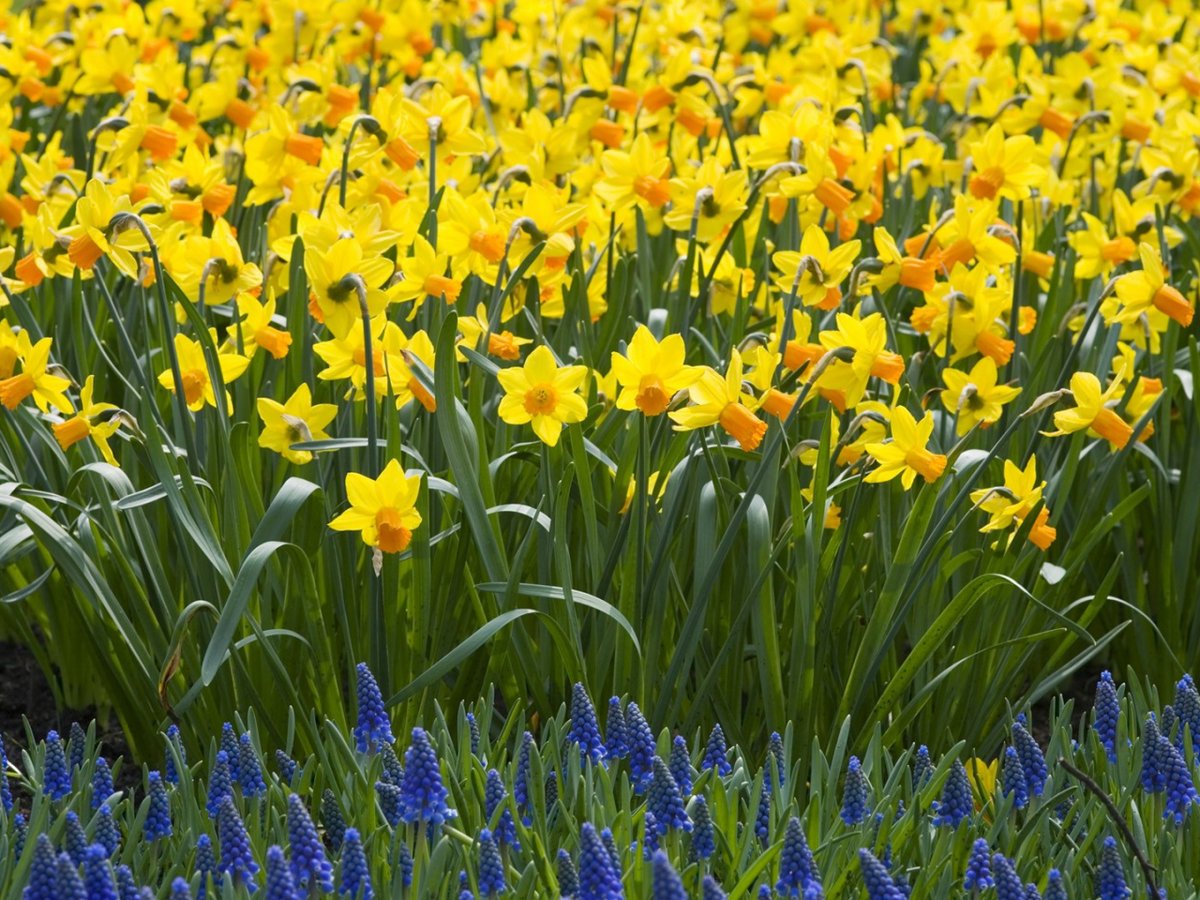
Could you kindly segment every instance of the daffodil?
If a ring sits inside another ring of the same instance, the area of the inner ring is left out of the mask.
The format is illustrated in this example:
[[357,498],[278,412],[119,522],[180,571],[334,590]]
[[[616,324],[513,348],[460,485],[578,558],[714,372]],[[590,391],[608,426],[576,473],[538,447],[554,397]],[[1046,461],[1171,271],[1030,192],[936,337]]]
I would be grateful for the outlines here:
[[803,234],[799,251],[778,251],[772,257],[772,262],[779,271],[775,279],[776,286],[786,295],[795,287],[797,296],[805,306],[834,310],[840,303],[843,295],[838,285],[848,276],[861,247],[860,240],[847,241],[832,250],[825,231],[817,225],[810,225]]
[[664,222],[670,228],[687,234],[695,224],[697,239],[702,242],[714,241],[746,208],[748,185],[745,171],[736,169],[728,171],[711,155],[694,170],[681,172],[671,180],[672,209],[664,216]]
[[256,264],[245,261],[239,245],[228,222],[217,218],[210,237],[195,236],[184,241],[181,252],[172,256],[171,274],[192,300],[197,300],[203,286],[205,303],[212,305],[224,303],[242,293],[258,288],[262,283],[262,272]]
[[927,447],[934,425],[933,415],[927,411],[921,421],[917,422],[911,413],[903,406],[897,406],[891,415],[891,441],[866,444],[865,450],[879,464],[865,476],[864,480],[873,483],[887,482],[899,476],[905,490],[910,489],[919,474],[927,483],[935,481],[942,475],[947,463],[946,456],[930,451]]
[[944,227],[938,238],[943,246],[938,258],[945,271],[950,272],[957,264],[966,265],[976,260],[990,272],[994,272],[1014,261],[1016,256],[1014,245],[997,234],[997,210],[995,202],[984,199],[974,199],[966,195],[959,195],[955,198],[953,218]]
[[336,531],[359,531],[364,544],[385,553],[403,552],[410,544],[413,531],[421,525],[422,517],[415,507],[420,492],[421,474],[406,475],[398,460],[391,459],[376,479],[359,473],[349,472],[345,478],[345,488],[350,507],[332,520],[328,527]]
[[132,207],[127,197],[118,197],[98,179],[94,178],[87,183],[84,194],[75,206],[76,225],[64,230],[64,234],[71,238],[67,253],[70,260],[81,269],[90,270],[102,256],[107,255],[122,273],[131,278],[137,278],[137,265],[131,252],[147,249],[144,237],[137,228],[112,229],[112,220],[119,212],[132,213]]
[[881,313],[874,313],[862,318],[846,313],[838,313],[836,317],[837,328],[821,332],[818,340],[825,351],[846,347],[853,349],[854,355],[850,361],[834,360],[817,381],[823,395],[830,399],[839,410],[854,406],[862,399],[870,377],[877,377],[889,384],[898,384],[906,365],[902,356],[887,349],[887,324]]
[[[490,330],[487,308],[484,304],[478,304],[475,316],[459,316],[458,325],[462,339],[459,345],[477,349],[481,339],[485,333],[488,339],[484,351],[488,354],[507,361],[514,361],[520,358],[521,347],[530,343],[530,339],[517,336],[508,330],[494,331]],[[466,356],[459,351],[460,361],[466,361]]]
[[[367,372],[364,335],[362,328],[354,328],[342,336],[313,344],[313,351],[327,366],[316,374],[320,380],[349,380],[351,386],[347,396],[356,399],[364,398]],[[399,326],[380,315],[371,320],[373,369],[375,383],[376,399],[385,397],[390,389],[394,393],[402,373],[407,371],[401,354],[406,342]]]
[[330,436],[324,430],[337,415],[337,407],[332,404],[313,404],[310,387],[302,383],[283,404],[266,397],[257,399],[257,410],[263,426],[258,438],[258,446],[277,452],[293,464],[302,465],[311,461],[313,457],[312,451],[291,449],[293,444],[326,439]]
[[21,331],[16,336],[18,344],[18,354],[22,363],[21,372],[0,380],[0,402],[9,410],[13,410],[27,398],[32,397],[38,408],[44,412],[52,406],[68,415],[73,411],[65,392],[71,381],[48,371],[51,365],[49,357],[53,339],[45,337],[32,344],[26,332]]
[[413,371],[412,362],[418,361],[433,373],[435,366],[435,349],[431,340],[425,331],[419,330],[403,342],[401,352],[404,362],[399,372],[393,375],[396,388],[396,407],[402,408],[415,399],[429,412],[435,412],[437,407],[436,400],[422,381]]
[[80,391],[79,407],[73,416],[53,426],[53,433],[63,451],[90,436],[109,465],[118,465],[108,441],[120,428],[120,420],[115,414],[119,409],[113,404],[93,401],[94,376],[89,375]]
[[657,416],[665,412],[676,393],[694,383],[701,375],[701,370],[684,364],[686,350],[681,336],[677,334],[668,335],[660,343],[645,325],[641,325],[635,332],[624,355],[616,352],[612,353],[612,366],[621,389],[616,401],[617,408],[625,410],[639,409],[646,416]]
[[1124,323],[1137,321],[1148,309],[1153,308],[1166,315],[1185,328],[1191,324],[1194,314],[1194,307],[1176,288],[1166,283],[1163,263],[1157,250],[1149,243],[1141,243],[1138,248],[1142,269],[1120,276],[1117,280],[1115,289],[1122,306],[1113,320]]
[[754,414],[755,398],[743,386],[743,362],[739,351],[733,350],[725,376],[705,366],[700,376],[688,389],[692,405],[669,413],[677,431],[689,431],[717,424],[740,444],[742,450],[751,451],[758,447],[766,431],[767,425]]
[[515,425],[530,424],[540,440],[552,447],[557,444],[564,424],[581,422],[587,415],[587,403],[577,392],[587,375],[588,367],[576,365],[559,367],[552,352],[542,344],[531,352],[523,365],[500,370],[496,377],[506,392],[499,405],[499,417],[506,423]]
[[387,307],[388,297],[381,288],[393,271],[393,264],[383,256],[366,257],[361,243],[350,236],[335,241],[324,250],[314,247],[305,247],[304,264],[312,293],[324,324],[339,339],[360,325],[363,313],[362,306],[365,299],[366,314],[373,318]]
[[[242,293],[237,296],[237,308],[242,317],[236,329],[240,332],[242,343],[242,353],[252,359],[259,348],[265,350],[275,359],[283,359],[287,354],[292,341],[292,335],[286,330],[276,327],[275,323],[276,301],[273,296],[262,302],[251,293]],[[237,349],[236,341],[232,334],[229,343],[225,346]]]
[[[1004,486],[972,491],[971,502],[988,515],[990,520],[979,530],[984,533],[1000,531],[1022,523],[1033,509],[1041,503],[1045,482],[1038,482],[1036,457],[1031,455],[1024,469],[1008,459],[1004,464]],[[1028,539],[1042,550],[1048,549],[1058,535],[1056,529],[1048,524],[1049,510],[1043,505],[1029,532]]]
[[1013,200],[1026,199],[1044,178],[1045,167],[1036,159],[1037,146],[1029,135],[1006,136],[1000,124],[993,124],[980,142],[970,145],[968,149],[972,163],[972,173],[967,186],[973,196],[989,200],[1002,197]]
[[594,193],[618,212],[635,205],[645,210],[656,210],[664,206],[671,198],[671,185],[668,177],[671,170],[671,162],[661,148],[656,149],[649,135],[643,132],[635,138],[629,151],[607,150],[600,156],[604,175],[593,187]]
[[1120,379],[1114,379],[1107,388],[1102,389],[1099,379],[1091,373],[1080,372],[1074,374],[1070,381],[1070,390],[1075,402],[1075,407],[1054,413],[1054,422],[1058,430],[1046,433],[1051,436],[1086,430],[1089,435],[1107,440],[1114,449],[1124,448],[1132,436],[1134,430],[1115,410],[1124,386]]
[[393,293],[397,300],[414,302],[409,318],[415,317],[426,297],[441,299],[448,305],[456,303],[462,288],[461,272],[456,274],[447,256],[438,253],[426,239],[417,234],[414,238],[411,256],[400,259],[399,267],[404,277],[395,287]]
[[[210,376],[210,371],[200,343],[182,334],[176,334],[174,341],[175,352],[178,360],[185,400],[188,408],[195,412],[207,406],[216,407],[215,387]],[[222,381],[227,385],[243,373],[249,364],[249,359],[244,355],[229,352],[216,354]],[[176,386],[172,369],[168,366],[158,377],[161,386],[174,393]],[[227,408],[232,409],[232,401],[226,391],[225,402]]]
[[976,423],[985,428],[994,423],[1001,417],[1003,407],[1020,393],[1021,388],[997,384],[999,370],[994,360],[986,356],[979,359],[968,373],[948,367],[942,374],[946,388],[940,392],[941,403],[948,411],[956,415],[956,431],[959,436],[965,435]]
[[1130,237],[1122,235],[1112,238],[1101,221],[1087,212],[1081,212],[1084,228],[1068,232],[1068,240],[1077,255],[1074,271],[1076,279],[1086,280],[1098,277],[1108,277],[1113,268],[1134,259],[1138,252],[1137,244]]

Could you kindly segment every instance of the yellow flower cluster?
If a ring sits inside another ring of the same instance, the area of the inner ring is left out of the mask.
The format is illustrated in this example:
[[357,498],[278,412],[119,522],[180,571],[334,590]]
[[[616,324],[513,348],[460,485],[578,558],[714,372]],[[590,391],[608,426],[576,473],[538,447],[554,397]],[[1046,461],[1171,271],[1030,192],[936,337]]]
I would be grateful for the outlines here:
[[[809,0],[621,4],[607,0],[493,2],[125,1],[45,2],[8,9],[0,64],[0,281],[13,311],[0,324],[0,402],[11,412],[31,398],[64,450],[90,438],[113,465],[112,441],[137,439],[131,416],[93,398],[93,375],[79,389],[51,352],[78,335],[34,329],[44,298],[77,292],[97,310],[117,286],[172,298],[168,342],[134,331],[160,385],[195,413],[253,417],[259,445],[303,466],[341,413],[387,402],[408,418],[440,414],[429,373],[456,364],[485,384],[482,412],[556,446],[563,430],[643,415],[757,451],[768,433],[827,403],[835,465],[873,481],[936,482],[952,463],[952,445],[1013,416],[1034,349],[1067,366],[1051,435],[1085,432],[1117,449],[1152,436],[1149,418],[1164,390],[1155,368],[1168,331],[1192,326],[1195,284],[1194,228],[1200,205],[1200,18],[1163,0],[817,2]],[[418,483],[395,463],[345,481],[351,509],[332,522],[385,552],[405,549],[416,526]],[[1006,462],[1005,484],[975,494],[992,532],[1036,516],[1028,539],[1044,549],[1055,539],[1033,458]],[[458,319],[457,359],[435,359],[437,328],[453,310]],[[1101,366],[1077,371],[1078,347],[1102,347],[1111,335]],[[227,387],[249,376],[255,403],[239,407]]]

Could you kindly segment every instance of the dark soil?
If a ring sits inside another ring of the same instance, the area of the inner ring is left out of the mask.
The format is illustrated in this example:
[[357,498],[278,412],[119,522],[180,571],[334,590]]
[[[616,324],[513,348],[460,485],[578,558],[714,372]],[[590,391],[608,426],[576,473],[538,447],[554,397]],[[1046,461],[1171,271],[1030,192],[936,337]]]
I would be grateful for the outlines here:
[[[72,723],[78,722],[85,730],[96,715],[95,710],[58,710],[54,693],[35,657],[23,645],[0,642],[0,731],[11,764],[20,767],[22,763],[20,754],[28,742],[24,719],[28,721],[35,738],[41,740],[49,730],[57,730],[65,742]],[[137,767],[133,765],[124,736],[115,720],[104,722],[97,721],[96,734],[101,746],[101,754],[112,763],[119,757],[124,757],[125,763],[117,774],[115,787],[127,790],[140,780]],[[13,781],[14,792],[20,794],[19,786]]]

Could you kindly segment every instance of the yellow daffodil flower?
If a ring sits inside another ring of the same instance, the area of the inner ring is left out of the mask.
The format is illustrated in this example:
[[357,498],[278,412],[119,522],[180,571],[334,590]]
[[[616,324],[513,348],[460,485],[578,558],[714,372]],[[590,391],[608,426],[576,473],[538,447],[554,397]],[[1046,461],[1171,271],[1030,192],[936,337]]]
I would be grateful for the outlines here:
[[291,449],[293,444],[326,439],[330,436],[323,430],[337,416],[337,407],[332,404],[313,404],[310,388],[307,384],[301,384],[283,404],[266,397],[257,399],[256,408],[264,426],[258,437],[258,446],[277,452],[293,464],[302,465],[312,461],[313,455],[312,451]]
[[499,407],[500,418],[506,423],[516,425],[531,424],[537,437],[552,448],[557,444],[564,424],[581,422],[587,416],[587,406],[583,397],[576,393],[589,372],[586,366],[558,366],[551,351],[543,345],[532,351],[522,366],[503,369],[496,375],[505,392]]
[[927,482],[936,481],[942,474],[947,463],[946,456],[928,451],[927,446],[934,424],[932,413],[927,412],[919,423],[905,407],[898,405],[891,416],[891,441],[866,444],[866,451],[879,465],[865,476],[864,481],[872,483],[887,482],[899,475],[904,489],[909,490],[919,474]]
[[329,522],[329,528],[336,531],[359,531],[364,543],[384,553],[403,552],[410,544],[413,531],[421,525],[422,517],[415,507],[420,490],[421,474],[406,475],[398,460],[391,459],[376,479],[352,471],[345,476],[345,489],[351,507]]
[[665,412],[675,394],[694,383],[701,376],[701,370],[684,364],[686,350],[682,337],[677,334],[668,335],[660,343],[644,325],[639,326],[629,344],[625,355],[616,352],[612,353],[612,367],[621,389],[616,401],[617,408],[625,410],[639,409],[646,416],[657,416]]

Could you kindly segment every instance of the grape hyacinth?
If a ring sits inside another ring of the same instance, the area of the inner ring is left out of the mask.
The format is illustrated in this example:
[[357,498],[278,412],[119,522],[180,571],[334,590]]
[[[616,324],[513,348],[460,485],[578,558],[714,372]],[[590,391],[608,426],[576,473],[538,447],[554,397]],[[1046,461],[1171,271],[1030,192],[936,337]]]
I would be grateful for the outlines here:
[[293,793],[287,797],[287,822],[292,871],[297,888],[301,890],[318,888],[325,893],[333,891],[332,866],[329,862],[314,824],[301,798]]
[[222,735],[218,750],[225,752],[231,785],[240,785],[241,779],[239,766],[240,758],[240,744],[232,723],[224,722],[222,728]]
[[[172,881],[171,889],[169,895],[169,900],[193,900],[189,883],[180,876]],[[141,897],[147,897],[152,898],[153,894],[148,887],[141,892]]]
[[85,757],[87,734],[78,722],[72,722],[69,728],[68,738],[69,766],[71,772],[83,768]]
[[619,874],[623,868],[621,855],[617,847],[614,836],[610,828],[605,827],[600,833],[600,838],[602,843],[609,855],[614,872]]
[[53,800],[62,800],[72,791],[72,783],[62,742],[57,732],[52,730],[47,735],[45,741],[45,755],[43,771],[43,793]]
[[591,760],[595,765],[605,757],[605,749],[594,706],[582,683],[577,683],[573,686],[570,713],[570,728],[566,738],[580,747],[581,761]]
[[775,887],[776,892],[782,896],[799,897],[821,897],[822,880],[807,842],[800,819],[793,816],[788,820],[780,860],[779,878]]
[[341,856],[341,874],[338,893],[349,897],[353,900],[373,900],[373,887],[361,837],[357,829],[348,826],[344,833]]
[[896,885],[886,867],[867,848],[860,848],[859,853],[859,861],[868,900],[905,900],[905,895]]
[[401,842],[397,850],[397,859],[396,864],[401,873],[401,880],[403,888],[408,888],[412,885],[414,869],[414,862],[411,853],[406,843]]
[[764,846],[769,844],[771,819],[771,793],[764,780],[761,790],[755,820],[754,828],[756,836]]
[[206,805],[206,810],[211,818],[216,818],[224,799],[233,796],[233,781],[230,757],[226,751],[220,750],[216,755],[214,764],[209,778]]
[[693,823],[693,829],[690,846],[693,857],[704,860],[710,859],[715,852],[715,830],[706,798],[702,795],[697,795],[693,801],[690,816]]
[[449,793],[443,783],[438,757],[425,731],[417,726],[412,732],[412,742],[406,752],[404,759],[405,772],[401,788],[402,817],[405,822],[439,825],[458,814],[445,803]]
[[1025,725],[1022,717],[1013,723],[1011,731],[1013,743],[1020,761],[1029,793],[1034,797],[1042,796],[1048,776],[1048,768],[1042,750]]
[[1160,793],[1166,789],[1166,778],[1159,750],[1159,739],[1162,735],[1158,727],[1155,715],[1151,710],[1147,715],[1141,738],[1142,750],[1142,761],[1140,779],[1144,791],[1148,793]]
[[1005,749],[1000,773],[1003,793],[1005,797],[1012,796],[1014,809],[1021,809],[1028,805],[1029,795],[1024,771],[1015,747],[1010,746]]
[[378,751],[382,766],[382,779],[390,784],[400,785],[403,779],[404,768],[392,745],[386,743],[381,745]]
[[209,880],[211,879],[213,887],[220,888],[221,878],[217,865],[211,839],[207,834],[201,834],[197,839],[196,844],[194,868],[200,879],[197,897],[201,900],[206,896]]
[[478,758],[480,756],[481,734],[479,725],[474,714],[469,711],[465,713],[465,718],[468,726],[470,754]]
[[[531,756],[535,749],[534,736],[526,730],[523,735],[518,757],[513,786],[513,796],[519,810],[523,812],[527,810],[530,802],[529,789],[529,781],[531,777]],[[526,815],[525,820],[526,826],[531,822]]]
[[1024,900],[1025,890],[1011,860],[1000,853],[995,853],[992,859],[992,866],[997,900]]
[[94,811],[100,809],[113,794],[114,790],[112,775],[108,762],[102,757],[98,757],[95,763],[91,783],[92,796],[89,804]]
[[170,807],[170,799],[160,773],[156,771],[150,771],[147,776],[148,780],[149,811],[145,820],[143,828],[143,835],[144,839],[151,842],[171,836],[172,832],[172,825]]
[[982,838],[978,838],[973,844],[963,881],[963,888],[968,891],[982,891],[994,886],[995,882],[990,868],[990,853],[988,842]]
[[484,827],[479,834],[479,892],[482,897],[493,897],[507,893],[507,886],[504,865],[498,848],[490,831]]
[[636,703],[631,700],[627,707],[625,717],[629,747],[630,770],[635,791],[641,794],[648,788],[653,774],[655,753],[655,739],[647,721]]
[[781,737],[778,732],[772,732],[769,738],[766,773],[765,777],[769,778],[772,789],[781,788],[786,784],[786,770],[785,751]]
[[1176,685],[1176,692],[1173,706],[1179,721],[1179,739],[1182,746],[1184,726],[1190,731],[1193,754],[1200,755],[1200,694],[1191,675],[1185,674]]
[[652,887],[651,894],[652,900],[688,900],[688,895],[680,877],[671,864],[666,853],[660,850],[654,853],[652,867]]
[[119,900],[107,850],[99,844],[93,844],[86,852],[83,866],[84,872],[84,881],[88,896],[88,900]]
[[326,839],[331,849],[336,853],[341,849],[345,836],[347,825],[333,790],[327,787],[323,792],[320,807],[320,817]]
[[76,866],[81,866],[84,861],[88,847],[87,837],[78,816],[73,810],[68,810],[65,816],[65,827],[64,848]]
[[356,665],[357,689],[356,693],[358,709],[357,724],[353,732],[356,742],[357,751],[364,753],[372,752],[381,744],[390,744],[395,740],[379,686],[374,676],[364,662]]
[[866,777],[861,768],[861,764],[857,756],[850,756],[847,774],[844,787],[841,817],[844,823],[851,826],[862,823],[867,819],[869,812],[868,808],[870,787]]
[[272,846],[267,849],[266,860],[266,888],[265,892],[266,900],[300,900],[300,894],[295,883],[292,870],[287,861],[281,846]]
[[0,810],[7,814],[11,812],[13,808],[13,800],[7,774],[8,762],[3,737],[0,733]]
[[[653,812],[647,810],[644,815],[643,825],[642,855],[644,860],[649,861],[655,852],[660,849],[659,834],[659,826]],[[636,840],[633,847],[636,848]]]
[[240,885],[252,892],[256,890],[254,877],[260,869],[253,856],[249,836],[235,806],[231,796],[227,796],[222,800],[217,817],[217,830],[221,853],[219,865],[219,871],[229,875],[235,885]]
[[274,754],[276,769],[285,784],[291,785],[293,782],[299,767],[297,762],[281,749],[276,749]]
[[238,769],[242,794],[246,797],[256,797],[264,795],[267,789],[258,755],[253,746],[250,736],[247,732],[241,736],[239,743]]
[[12,859],[19,860],[23,854],[28,834],[28,827],[26,819],[24,815],[18,813],[13,816],[12,825]]
[[727,896],[716,880],[710,875],[705,875],[702,881],[701,890],[701,900],[726,900]]
[[678,735],[674,737],[669,760],[669,769],[678,786],[681,793],[685,797],[691,794],[693,784],[690,753],[685,739]]
[[1156,756],[1163,779],[1166,796],[1163,818],[1173,819],[1178,826],[1183,823],[1193,805],[1200,801],[1189,768],[1183,757],[1170,741],[1159,735]]
[[[119,900],[140,900],[139,891],[135,882],[132,871],[128,865],[118,865],[115,870],[115,878]],[[204,894],[204,886],[203,881],[197,897],[203,900]]]
[[581,843],[578,870],[579,887],[577,900],[614,900],[624,895],[619,874],[614,869],[612,859],[591,822],[586,822],[582,824],[580,839]]
[[53,896],[58,900],[88,900],[87,890],[81,878],[76,864],[67,853],[60,853],[57,859],[56,870],[56,888]]
[[726,776],[732,772],[732,767],[727,758],[727,746],[725,736],[720,725],[716,724],[712,729],[707,740],[700,767],[702,771],[707,770],[715,770],[718,776]]
[[648,809],[655,815],[661,834],[677,828],[691,833],[693,826],[684,806],[679,787],[667,766],[660,757],[655,756],[653,762],[653,775],[648,794],[647,803]]
[[404,807],[401,786],[383,781],[376,781],[375,788],[385,819],[391,827],[396,828],[404,819]]
[[187,763],[186,753],[183,745],[180,731],[177,725],[173,724],[168,727],[166,734],[167,742],[164,770],[166,779],[169,784],[178,785],[180,781],[180,775],[176,760],[177,758],[179,765],[186,767]]
[[629,748],[625,718],[620,698],[614,695],[609,701],[606,723],[605,736],[605,755],[611,759],[618,759],[626,757],[629,752]]
[[580,888],[578,872],[570,855],[565,849],[559,849],[556,858],[556,874],[560,896],[566,898],[574,898],[579,894]]
[[1116,688],[1110,672],[1103,671],[1097,684],[1094,711],[1094,720],[1093,727],[1105,749],[1108,760],[1115,764],[1117,757],[1116,752],[1117,730],[1120,711]]
[[1132,894],[1126,883],[1123,867],[1115,837],[1109,836],[1104,839],[1100,863],[1096,871],[1096,892],[1099,900],[1124,900]]
[[[487,772],[485,784],[485,815],[488,821],[492,821],[498,808],[505,804],[507,792],[499,772],[495,769],[491,769]],[[506,805],[495,824],[494,837],[499,847],[510,848],[515,852],[520,852],[521,848],[512,811]]]
[[24,890],[23,900],[57,900],[57,858],[48,835],[43,832],[37,836],[27,885]]
[[974,806],[971,786],[965,767],[960,760],[956,760],[944,785],[934,824],[940,826],[956,827],[973,813]]
[[1048,874],[1046,889],[1043,896],[1043,900],[1068,900],[1068,895],[1062,880],[1061,874],[1058,869],[1051,869]]
[[543,787],[543,794],[547,816],[548,820],[555,812],[559,794],[559,785],[557,776],[555,772],[551,771],[546,776]]
[[120,846],[120,833],[108,804],[102,804],[96,814],[94,821],[94,843],[103,846],[109,857],[115,855]]
[[918,748],[913,758],[912,781],[914,790],[921,790],[925,785],[933,773],[934,769],[927,746],[922,744]]

